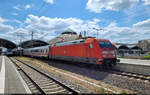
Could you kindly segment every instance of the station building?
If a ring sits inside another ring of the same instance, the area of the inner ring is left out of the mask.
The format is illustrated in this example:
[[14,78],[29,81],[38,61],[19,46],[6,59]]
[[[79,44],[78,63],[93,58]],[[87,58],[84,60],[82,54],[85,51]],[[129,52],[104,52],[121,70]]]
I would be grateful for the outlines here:
[[136,44],[130,44],[118,43],[114,43],[114,45],[116,49],[117,55],[122,56],[120,57],[127,56],[140,56],[142,52],[142,48],[141,48]]
[[146,40],[142,40],[138,41],[138,47],[139,45],[140,49],[141,47],[144,52],[150,52],[150,39],[144,39]]
[[62,33],[60,33],[62,34],[57,37],[55,37],[55,38],[50,40],[49,43],[50,44],[54,44],[64,42],[75,40],[82,38],[80,34],[79,36],[77,33],[70,29],[67,30]]

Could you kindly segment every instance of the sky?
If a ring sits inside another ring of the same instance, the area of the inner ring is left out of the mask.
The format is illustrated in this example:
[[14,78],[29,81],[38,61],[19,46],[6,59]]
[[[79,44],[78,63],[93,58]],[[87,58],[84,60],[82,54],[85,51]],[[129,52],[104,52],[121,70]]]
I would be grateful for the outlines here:
[[48,41],[53,38],[59,35],[66,30],[71,29],[79,34],[84,34],[85,30],[87,36],[92,36],[103,39],[108,39],[112,42],[119,43],[136,43],[140,40],[146,39],[150,39],[150,0],[0,0],[0,37],[11,41],[17,44],[21,41],[31,40],[31,31],[34,35],[34,39],[38,39]]

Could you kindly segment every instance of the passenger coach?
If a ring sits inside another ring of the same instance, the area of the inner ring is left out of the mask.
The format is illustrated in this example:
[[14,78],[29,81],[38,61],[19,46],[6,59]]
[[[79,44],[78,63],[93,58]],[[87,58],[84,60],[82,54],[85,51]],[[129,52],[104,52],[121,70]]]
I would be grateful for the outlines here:
[[48,46],[43,46],[32,48],[24,49],[23,51],[23,55],[33,57],[44,57],[48,58],[49,53],[50,45],[46,45]]

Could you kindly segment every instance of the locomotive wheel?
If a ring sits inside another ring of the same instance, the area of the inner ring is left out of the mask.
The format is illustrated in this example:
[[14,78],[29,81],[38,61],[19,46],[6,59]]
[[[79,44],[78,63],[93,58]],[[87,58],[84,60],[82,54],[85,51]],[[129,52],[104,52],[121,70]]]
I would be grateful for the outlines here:
[[107,65],[109,64],[105,63],[103,65],[103,69],[106,70],[107,70],[109,66]]
[[112,64],[113,63],[109,64],[109,68],[112,68]]

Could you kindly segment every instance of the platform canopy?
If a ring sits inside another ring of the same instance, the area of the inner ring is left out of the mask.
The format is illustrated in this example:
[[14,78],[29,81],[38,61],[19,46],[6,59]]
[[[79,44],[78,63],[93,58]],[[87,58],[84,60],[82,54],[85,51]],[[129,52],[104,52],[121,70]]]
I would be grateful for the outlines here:
[[20,47],[25,48],[29,48],[43,46],[48,45],[48,43],[40,40],[27,40],[29,41],[25,41],[20,44]]
[[0,39],[0,47],[4,47],[8,49],[12,49],[16,48],[16,44],[8,40],[1,38]]
[[129,49],[129,47],[125,45],[121,45],[118,49]]

